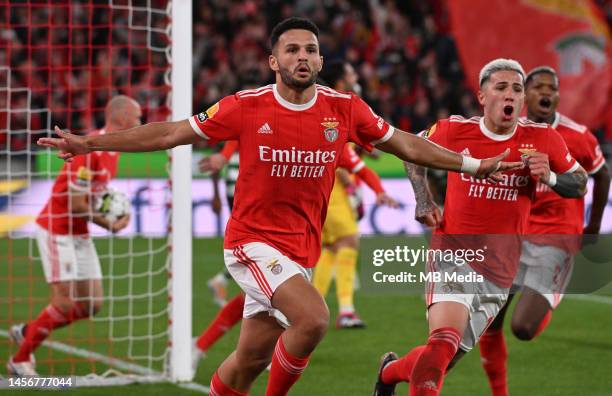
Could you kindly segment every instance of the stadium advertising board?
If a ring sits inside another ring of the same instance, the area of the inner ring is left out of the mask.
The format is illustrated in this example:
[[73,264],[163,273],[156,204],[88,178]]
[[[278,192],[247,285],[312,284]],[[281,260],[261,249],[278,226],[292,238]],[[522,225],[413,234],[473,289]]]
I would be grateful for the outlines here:
[[[167,235],[166,220],[169,212],[166,204],[169,196],[167,181],[158,179],[153,180],[143,179],[122,179],[113,181],[110,186],[129,195],[132,205],[132,218],[129,226],[118,235],[125,236],[136,234],[151,237]],[[369,189],[363,187],[363,196],[365,208],[365,214],[359,225],[362,235],[392,235],[403,234],[418,235],[423,233],[423,226],[414,220],[414,198],[411,185],[407,179],[383,179],[383,184],[388,193],[399,201],[402,205],[400,209],[392,209],[375,205],[375,197]],[[226,204],[222,209],[222,213],[218,216],[213,213],[211,205],[213,194],[212,182],[208,179],[193,180],[193,201],[194,237],[209,237],[222,235],[229,215]],[[46,201],[51,190],[52,181],[33,181],[29,188],[12,197],[13,216],[36,216]],[[602,224],[602,233],[612,233],[612,211],[609,207],[605,212]],[[15,231],[18,235],[30,235],[34,229],[34,223],[30,222]],[[92,224],[92,235],[106,235],[106,231]],[[590,188],[585,205],[587,213],[590,209]],[[221,193],[224,197],[224,186],[221,182]],[[612,207],[612,195],[607,205]]]

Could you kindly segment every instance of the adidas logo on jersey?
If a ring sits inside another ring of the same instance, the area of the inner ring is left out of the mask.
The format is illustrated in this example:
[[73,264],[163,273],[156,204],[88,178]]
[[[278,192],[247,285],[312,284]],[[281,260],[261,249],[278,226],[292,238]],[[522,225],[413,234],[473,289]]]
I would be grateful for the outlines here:
[[268,123],[267,122],[261,126],[258,130],[257,133],[262,134],[272,134],[273,132]]
[[461,150],[461,154],[467,156],[471,156],[471,154],[468,148],[465,148],[462,152]]

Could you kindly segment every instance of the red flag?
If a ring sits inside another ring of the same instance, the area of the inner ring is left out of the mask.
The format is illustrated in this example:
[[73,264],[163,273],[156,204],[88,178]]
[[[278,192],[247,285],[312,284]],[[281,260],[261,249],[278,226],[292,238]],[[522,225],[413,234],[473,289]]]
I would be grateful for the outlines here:
[[611,103],[610,94],[612,87],[611,37],[605,20],[599,9],[589,0],[448,0],[448,6],[450,11],[452,28],[468,82],[474,90],[478,90],[478,75],[481,68],[490,60],[501,57],[515,59],[521,63],[526,72],[537,66],[547,65],[557,69],[561,85],[561,100],[559,110],[575,120],[592,128],[601,126]]

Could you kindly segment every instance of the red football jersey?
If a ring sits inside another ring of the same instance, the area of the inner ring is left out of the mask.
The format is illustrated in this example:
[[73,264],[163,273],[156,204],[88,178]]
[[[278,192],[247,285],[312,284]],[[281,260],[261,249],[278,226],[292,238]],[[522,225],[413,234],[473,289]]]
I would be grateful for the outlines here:
[[297,105],[284,100],[277,91],[276,85],[268,85],[258,89],[242,91],[224,98],[207,110],[190,118],[191,125],[196,133],[206,139],[225,140],[239,140],[240,169],[235,192],[235,203],[226,231],[224,246],[229,249],[250,242],[261,242],[271,245],[304,267],[314,267],[320,255],[321,231],[326,215],[329,199],[341,153],[346,143],[352,141],[369,149],[374,145],[388,140],[395,130],[380,117],[373,113],[369,106],[354,94],[344,93],[317,84],[315,96],[308,103]]
[[[520,254],[520,235],[527,233],[529,215],[536,185],[527,168],[503,173],[504,179],[495,185],[463,173],[449,173],[442,224],[434,233],[442,237],[436,239],[454,249],[469,248],[487,250],[486,261],[471,261],[472,267],[488,279],[504,287],[510,286],[515,275]],[[579,165],[569,152],[561,136],[548,125],[520,120],[513,133],[506,135],[496,134],[486,128],[483,117],[464,118],[454,115],[448,119],[438,121],[425,135],[429,140],[454,151],[480,158],[488,158],[499,154],[509,147],[511,151],[505,161],[521,161],[521,156],[536,151],[548,154],[551,169],[559,174],[577,169]]]
[[[69,188],[76,190],[90,193],[94,195],[105,190],[109,181],[115,176],[119,157],[119,153],[113,152],[93,152],[86,155],[80,155],[75,157],[72,162],[65,162],[52,188],[51,196],[36,220],[38,224],[53,234],[70,235],[81,235],[88,234],[88,220],[82,217],[74,217],[70,214],[68,192]],[[104,130],[98,130],[92,134],[104,134]]]
[[[537,183],[536,198],[532,207],[529,228],[529,234],[570,234],[581,235],[584,227],[584,198],[567,199],[560,196],[547,185]],[[556,129],[563,138],[571,154],[589,174],[594,174],[606,163],[596,137],[589,131],[587,127],[576,123],[563,115],[556,113],[552,127]],[[579,240],[575,238],[568,239],[558,238],[552,238],[551,243],[572,252],[576,251]],[[564,243],[572,241],[571,245]]]

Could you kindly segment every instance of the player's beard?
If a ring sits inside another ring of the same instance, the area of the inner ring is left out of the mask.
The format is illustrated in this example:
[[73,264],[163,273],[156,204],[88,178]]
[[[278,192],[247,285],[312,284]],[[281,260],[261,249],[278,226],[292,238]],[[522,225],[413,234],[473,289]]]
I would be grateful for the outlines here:
[[293,72],[286,68],[280,66],[279,70],[283,83],[290,88],[297,90],[304,90],[308,88],[314,84],[318,76],[318,72],[315,70],[311,70],[310,78],[306,80],[298,80],[293,77],[294,72]]

